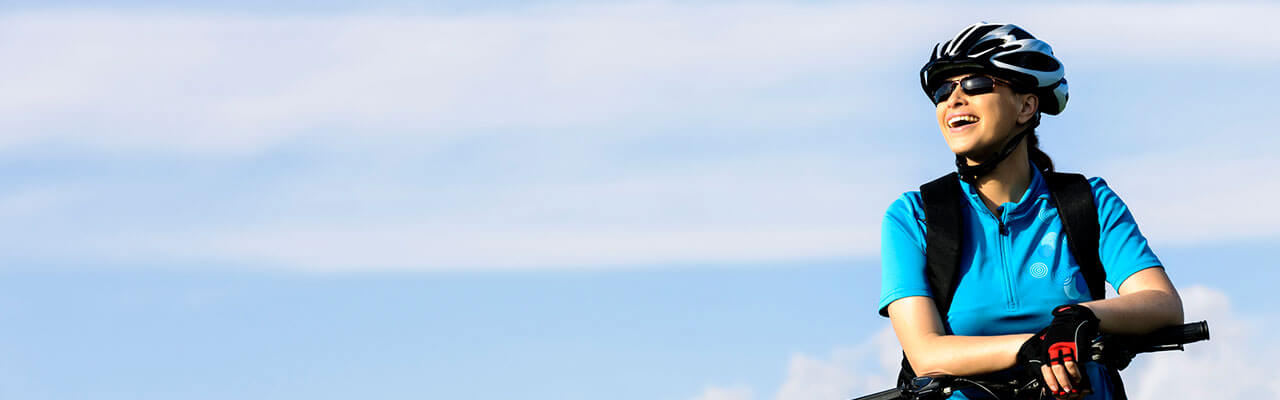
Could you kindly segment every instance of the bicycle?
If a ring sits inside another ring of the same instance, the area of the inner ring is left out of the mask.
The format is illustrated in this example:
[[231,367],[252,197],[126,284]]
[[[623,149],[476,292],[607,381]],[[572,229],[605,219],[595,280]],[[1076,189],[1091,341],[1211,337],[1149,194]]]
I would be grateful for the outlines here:
[[[996,399],[1040,399],[1041,389],[1039,382],[1034,380],[1012,379],[998,381],[972,377],[946,376],[916,377],[909,388],[895,388],[856,398],[853,400],[940,400],[949,398],[955,391],[971,388],[977,388],[986,392]],[[1209,332],[1206,320],[1191,323],[1163,328],[1148,334],[1136,336],[1102,335],[1092,342],[1092,362],[1099,362],[1116,370],[1125,369],[1137,354],[1185,349],[1183,345],[1209,339]]]

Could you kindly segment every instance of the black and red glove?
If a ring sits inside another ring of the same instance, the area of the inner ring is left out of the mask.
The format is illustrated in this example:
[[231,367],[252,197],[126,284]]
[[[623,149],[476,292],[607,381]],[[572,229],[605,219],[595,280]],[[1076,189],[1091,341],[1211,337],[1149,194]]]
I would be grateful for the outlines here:
[[[1048,390],[1041,367],[1046,365],[1051,367],[1069,361],[1075,362],[1080,374],[1080,381],[1071,385],[1075,388],[1091,388],[1088,376],[1085,372],[1083,363],[1091,360],[1091,340],[1098,335],[1099,320],[1089,308],[1076,304],[1057,306],[1052,313],[1054,317],[1050,325],[1034,335],[1022,345],[1017,355],[1017,362],[1027,376],[1040,382],[1042,387]],[[1060,395],[1066,393],[1054,393]]]
[[1069,361],[1080,363],[1091,360],[1090,350],[1092,341],[1098,334],[1099,321],[1093,312],[1087,307],[1076,304],[1057,306],[1051,314],[1055,317],[1045,331],[1044,343],[1048,356],[1046,360],[1050,366]]

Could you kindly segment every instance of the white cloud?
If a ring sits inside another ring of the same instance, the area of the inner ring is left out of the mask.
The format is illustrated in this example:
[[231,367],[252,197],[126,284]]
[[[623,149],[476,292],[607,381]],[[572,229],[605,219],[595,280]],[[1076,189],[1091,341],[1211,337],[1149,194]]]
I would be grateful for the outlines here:
[[[1187,322],[1207,320],[1211,331],[1211,341],[1188,344],[1184,352],[1149,353],[1138,356],[1127,370],[1122,372],[1129,397],[1136,400],[1182,398],[1280,398],[1280,372],[1265,367],[1280,354],[1273,338],[1265,336],[1259,328],[1260,318],[1237,316],[1227,294],[1219,290],[1198,285],[1180,289]],[[901,354],[899,345],[891,328],[887,326],[856,345],[836,348],[823,358],[797,352],[787,363],[785,379],[775,396],[774,400],[810,400],[851,398],[890,388],[895,382]],[[745,392],[759,388],[738,388]]]
[[810,400],[850,398],[891,388],[895,383],[901,357],[900,347],[891,327],[886,326],[860,344],[853,346],[834,349],[826,358],[816,358],[803,354],[794,354],[788,364],[784,381],[775,396],[774,400]]
[[[49,139],[103,150],[210,154],[245,153],[318,131],[340,129],[364,137],[392,135],[414,138],[460,134],[479,129],[507,129],[511,135],[536,127],[596,126],[658,120],[710,119],[781,123],[843,117],[857,107],[860,97],[809,92],[797,96],[779,95],[807,77],[852,76],[882,66],[915,61],[931,43],[980,18],[976,9],[942,5],[822,4],[818,5],[649,3],[637,5],[567,6],[520,15],[498,13],[457,15],[276,17],[47,12],[10,14],[0,17],[0,52],[13,61],[0,66],[0,132],[0,146],[13,147]],[[1020,22],[1080,60],[1203,60],[1237,63],[1276,60],[1277,40],[1266,28],[1278,9],[1273,5],[1171,5],[1073,4],[1054,6],[1009,6],[993,17]],[[922,26],[904,19],[948,22]]]
[[1275,48],[1278,39],[1269,33],[1270,15],[1280,10],[1275,4],[1218,2],[1214,3],[1181,3],[1093,4],[1085,3],[1014,7],[1006,13],[1007,21],[991,21],[1016,23],[1042,38],[1050,38],[1057,55],[1072,61],[1091,64],[1106,64],[1150,60],[1214,63],[1238,63],[1276,60],[1277,55],[1262,49]]
[[[340,128],[364,136],[462,135],[471,130],[506,129],[513,135],[523,130],[688,117],[691,111],[741,119],[743,107],[750,107],[752,120],[812,118],[814,111],[836,113],[848,105],[801,99],[762,98],[749,93],[774,86],[806,70],[831,69],[847,56],[834,50],[866,40],[855,34],[860,28],[828,15],[788,6],[694,8],[671,5],[572,8],[540,15],[269,17],[99,14],[55,14],[9,15],[0,22],[0,52],[25,62],[0,65],[5,145],[14,146],[48,138],[104,149],[213,154],[251,151],[318,130]],[[824,29],[785,29],[816,23]],[[700,103],[717,106],[689,108]]]
[[1210,328],[1210,341],[1187,345],[1185,352],[1157,353],[1140,356],[1131,368],[1123,373],[1130,397],[1136,400],[1180,398],[1218,398],[1229,399],[1252,398],[1280,398],[1280,372],[1266,366],[1280,356],[1280,347],[1276,346],[1275,336],[1269,337],[1260,329],[1261,317],[1237,315],[1228,295],[1219,290],[1202,286],[1191,287],[1180,290],[1187,322],[1207,320]]
[[[773,400],[796,400],[851,399],[856,396],[871,394],[892,387],[896,380],[902,354],[892,328],[885,326],[859,345],[838,347],[822,358],[800,353],[792,355],[786,366],[786,373],[781,386],[773,396]],[[740,394],[749,394],[754,391],[752,387],[736,386]],[[732,399],[752,399],[746,395]]]
[[[776,400],[813,400],[846,399],[881,391],[892,387],[895,383],[901,355],[898,344],[891,327],[887,326],[868,337],[862,344],[836,348],[823,358],[801,353],[793,354],[787,364],[783,382],[772,398]],[[732,387],[742,396],[733,399],[749,400],[754,388],[740,385]],[[724,387],[710,385],[698,399],[703,399],[712,388],[720,389]]]
[[[1280,182],[1274,179],[1259,179],[1257,175],[1273,169],[1277,162],[1275,157],[1234,158],[1227,155],[1215,156],[1190,152],[1178,152],[1132,157],[1110,163],[1102,168],[1111,172],[1105,177],[1130,207],[1143,232],[1158,250],[1166,244],[1173,245],[1207,242],[1218,242],[1256,237],[1280,237],[1280,214],[1247,208],[1227,210],[1224,205],[1239,202],[1251,203],[1252,199],[1268,199],[1280,196]],[[1187,162],[1190,160],[1213,160],[1202,162]]]
[[[306,221],[308,215],[324,214],[331,206],[303,210],[290,218],[170,230],[132,230],[86,239],[85,246],[112,259],[134,260],[139,254],[167,258],[224,259],[314,270],[505,268],[597,268],[640,264],[754,262],[841,258],[875,253],[879,247],[878,228],[881,212],[896,195],[884,179],[867,180],[856,186],[834,164],[814,168],[815,160],[799,160],[752,167],[741,165],[724,170],[717,166],[616,181],[563,185],[540,185],[466,194],[469,202],[451,205],[447,210],[427,209],[390,217],[351,214]],[[433,189],[424,187],[425,193],[403,192],[379,193],[358,184],[340,191],[327,184],[299,192],[285,187],[282,201],[259,205],[265,209],[308,208],[306,199],[324,204],[355,204],[364,209],[405,202],[397,198],[429,200]]]
[[[315,164],[252,189],[224,182],[198,190],[141,176],[54,182],[0,193],[0,222],[38,222],[40,227],[8,239],[21,252],[126,260],[225,259],[321,270],[599,266],[675,262],[752,262],[810,258],[874,256],[878,248],[879,216],[894,196],[920,182],[922,152],[941,154],[941,145],[880,148],[879,143],[899,141],[906,129],[882,129],[880,124],[921,122],[892,111],[920,106],[872,97],[895,84],[914,90],[913,74],[885,76],[885,69],[917,64],[925,48],[975,20],[1014,21],[1052,41],[1065,58],[1136,63],[1187,61],[1233,65],[1275,61],[1277,52],[1241,50],[1280,47],[1266,29],[1275,5],[1009,5],[994,16],[964,5],[825,4],[653,4],[560,6],[519,14],[498,12],[449,15],[274,16],[41,12],[0,14],[0,54],[18,62],[0,63],[0,152],[51,153],[73,159],[85,154],[145,165],[148,160],[208,160],[233,164],[298,141],[363,160],[350,167],[318,155]],[[1193,175],[1201,183],[1273,165],[1269,156],[1196,168],[1159,153],[1143,164],[1170,166],[1170,177],[1116,176],[1113,180],[1153,182],[1140,190],[1121,190],[1154,241],[1189,242],[1276,234],[1280,221],[1268,216],[1194,213],[1219,206],[1215,197],[1181,180]],[[742,144],[742,148],[704,150],[687,163],[648,159],[610,160],[622,148],[653,137],[677,154],[685,143],[712,140]],[[402,172],[422,168],[420,158],[469,157],[440,149],[456,143],[493,150],[456,168],[432,163],[428,179]],[[1264,183],[1232,185],[1216,194],[1264,199],[1280,189]],[[73,216],[120,214],[137,206],[126,222],[83,227]],[[806,136],[813,126],[847,135],[838,140]],[[507,165],[482,177],[466,165]],[[526,182],[509,176],[532,170],[545,173]],[[534,150],[514,143],[554,143]],[[153,218],[143,206],[170,212]]]

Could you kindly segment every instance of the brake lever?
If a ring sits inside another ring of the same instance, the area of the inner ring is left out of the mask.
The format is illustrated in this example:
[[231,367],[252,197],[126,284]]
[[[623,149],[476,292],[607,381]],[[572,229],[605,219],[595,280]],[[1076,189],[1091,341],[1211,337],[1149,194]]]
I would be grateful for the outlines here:
[[913,378],[912,383],[916,395],[915,399],[919,400],[940,399],[944,399],[950,396],[952,391],[949,382],[944,382],[944,379],[938,379],[926,376]]

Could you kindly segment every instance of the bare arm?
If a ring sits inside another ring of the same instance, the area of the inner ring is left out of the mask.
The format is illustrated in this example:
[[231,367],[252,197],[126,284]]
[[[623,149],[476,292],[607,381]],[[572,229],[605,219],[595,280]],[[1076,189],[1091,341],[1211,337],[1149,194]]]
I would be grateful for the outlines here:
[[1136,272],[1123,282],[1117,292],[1119,296],[1101,300],[1087,302],[1082,304],[1090,308],[1100,321],[1099,331],[1116,334],[1144,334],[1159,328],[1183,323],[1183,312],[1181,300],[1171,282],[1162,267],[1153,267]]
[[1016,353],[1023,342],[1030,338],[1032,334],[1019,334],[995,336],[964,336],[946,335],[934,302],[930,297],[914,296],[896,300],[887,307],[891,323],[908,359],[918,376],[952,375],[961,376],[975,375],[1003,370],[1014,366]]

